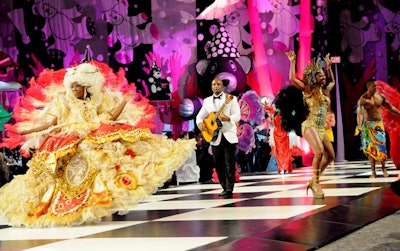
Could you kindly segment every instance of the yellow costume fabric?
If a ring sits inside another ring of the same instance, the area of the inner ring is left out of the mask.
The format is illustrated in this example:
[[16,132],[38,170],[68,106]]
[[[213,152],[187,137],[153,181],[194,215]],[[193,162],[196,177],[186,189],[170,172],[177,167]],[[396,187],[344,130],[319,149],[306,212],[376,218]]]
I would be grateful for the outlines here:
[[[22,114],[14,128],[31,126],[41,119],[45,122],[57,117],[57,125],[43,131],[26,136],[21,148],[32,148],[37,149],[28,163],[29,168],[26,174],[17,176],[9,183],[0,188],[0,213],[12,226],[43,227],[81,224],[87,222],[99,222],[101,218],[117,212],[122,213],[126,212],[132,207],[162,186],[185,161],[195,148],[195,140],[173,140],[161,135],[152,134],[150,130],[154,109],[145,98],[128,102],[117,120],[109,121],[110,116],[121,103],[122,95],[111,88],[106,92],[100,88],[96,89],[90,88],[91,99],[79,100],[70,93],[66,84],[67,91],[61,91],[54,82],[53,87],[58,90],[57,94],[46,100],[50,100],[42,109],[31,111],[31,116],[22,120]],[[113,74],[107,66],[98,65],[106,76]],[[78,65],[73,71],[81,71]],[[9,140],[17,139],[17,135]],[[37,82],[44,80],[39,78]],[[50,73],[45,71],[45,75]]]
[[317,131],[321,140],[322,140],[325,134],[325,126],[327,113],[330,102],[330,98],[324,95],[321,90],[320,95],[321,101],[314,97],[316,96],[308,95],[304,95],[304,100],[308,108],[309,113],[306,119],[302,124],[302,134],[304,135],[305,130],[310,127],[314,127]]
[[332,128],[328,128],[330,129],[325,129],[325,133],[328,137],[331,142],[334,142],[334,137]]
[[336,124],[335,116],[333,112],[328,112],[327,114],[327,118],[325,128],[325,133],[328,137],[331,142],[334,142],[334,138],[333,129],[332,129]]
[[[162,135],[153,135],[147,130],[136,129],[123,136],[131,139],[125,141],[120,135],[118,140],[108,140],[101,144],[85,139],[79,143],[74,151],[61,158],[50,158],[41,162],[35,162],[36,154],[29,164],[30,168],[26,174],[18,176],[0,189],[0,211],[13,226],[22,226],[37,227],[81,224],[85,222],[98,221],[103,217],[119,211],[124,212],[154,192],[167,180],[172,176],[173,171],[179,168],[190,155],[193,150],[193,142],[186,140],[173,141]],[[55,171],[45,169],[52,165],[54,160],[69,162],[66,166],[58,164]]]

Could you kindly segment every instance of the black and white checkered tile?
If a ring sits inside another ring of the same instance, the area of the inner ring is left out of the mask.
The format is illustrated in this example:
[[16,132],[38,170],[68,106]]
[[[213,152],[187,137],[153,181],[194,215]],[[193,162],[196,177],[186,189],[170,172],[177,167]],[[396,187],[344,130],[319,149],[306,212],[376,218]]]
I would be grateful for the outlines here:
[[311,250],[324,245],[350,233],[371,222],[397,211],[400,207],[400,198],[388,188],[397,178],[398,172],[390,161],[387,166],[390,177],[384,178],[379,170],[375,179],[369,179],[371,172],[367,161],[336,163],[334,169],[328,168],[320,179],[326,198],[322,200],[314,200],[311,192],[306,193],[305,184],[312,174],[311,167],[296,168],[291,174],[282,175],[274,173],[242,173],[240,182],[236,184],[233,199],[224,199],[217,196],[221,191],[219,184],[203,184],[193,183],[162,189],[123,215],[113,215],[96,224],[57,228],[30,229],[9,227],[4,220],[0,220],[0,250],[64,251],[85,250],[107,251],[112,250],[285,250]]

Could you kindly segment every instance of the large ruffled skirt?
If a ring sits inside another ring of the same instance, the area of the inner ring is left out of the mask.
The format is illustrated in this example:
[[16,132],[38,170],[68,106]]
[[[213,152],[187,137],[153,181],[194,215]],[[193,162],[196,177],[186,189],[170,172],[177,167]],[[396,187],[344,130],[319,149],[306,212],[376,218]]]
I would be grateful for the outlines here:
[[9,183],[0,188],[0,214],[13,226],[40,227],[71,225],[76,225],[88,222],[99,222],[101,218],[118,212],[125,213],[133,206],[152,194],[170,178],[175,170],[179,168],[192,153],[195,147],[195,140],[172,140],[162,135],[153,134],[147,129],[124,129],[105,126],[105,130],[98,130],[82,139],[73,134],[66,137],[50,137],[44,141],[40,149],[36,152],[28,163],[29,169],[26,174],[17,176]]

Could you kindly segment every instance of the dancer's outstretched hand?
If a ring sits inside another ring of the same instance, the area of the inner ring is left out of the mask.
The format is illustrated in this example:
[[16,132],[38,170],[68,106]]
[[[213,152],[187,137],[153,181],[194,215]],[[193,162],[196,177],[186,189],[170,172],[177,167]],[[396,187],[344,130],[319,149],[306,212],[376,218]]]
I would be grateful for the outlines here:
[[324,59],[327,65],[327,69],[330,69],[332,62],[330,55],[330,53],[326,54],[326,55]]
[[285,52],[285,53],[290,61],[296,60],[296,55],[294,51],[289,51]]

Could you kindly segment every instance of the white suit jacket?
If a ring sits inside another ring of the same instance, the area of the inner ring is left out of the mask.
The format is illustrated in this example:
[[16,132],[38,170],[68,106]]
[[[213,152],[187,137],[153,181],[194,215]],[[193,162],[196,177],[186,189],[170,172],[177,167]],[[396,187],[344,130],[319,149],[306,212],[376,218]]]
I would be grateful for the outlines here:
[[[237,130],[237,124],[241,118],[240,109],[237,97],[233,96],[233,99],[227,104],[222,112],[231,118],[229,122],[222,122],[222,127],[219,131],[218,136],[216,140],[209,143],[212,145],[219,145],[221,140],[222,133],[229,143],[238,143]],[[208,97],[204,99],[203,104],[196,118],[196,124],[199,125],[204,119],[208,117],[211,112],[217,112],[222,105],[222,104],[226,102],[226,94],[222,93],[220,101],[214,100],[213,96]]]

